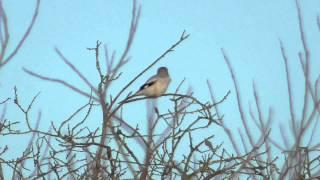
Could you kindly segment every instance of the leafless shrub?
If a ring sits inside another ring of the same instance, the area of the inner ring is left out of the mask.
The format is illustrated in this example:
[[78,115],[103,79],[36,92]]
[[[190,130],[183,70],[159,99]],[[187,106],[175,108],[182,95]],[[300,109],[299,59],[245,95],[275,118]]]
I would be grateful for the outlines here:
[[[298,111],[294,108],[295,98],[293,95],[293,88],[290,68],[288,64],[288,57],[284,45],[280,39],[280,48],[285,67],[284,71],[286,75],[289,107],[290,112],[289,129],[286,129],[282,124],[278,125],[282,136],[281,143],[272,136],[267,134],[271,131],[274,120],[272,107],[269,107],[269,112],[265,115],[262,113],[260,100],[258,91],[253,81],[253,92],[256,108],[256,112],[250,107],[250,112],[246,113],[244,110],[243,102],[235,73],[228,56],[223,48],[222,53],[231,75],[234,84],[237,100],[237,104],[243,128],[244,128],[244,134],[239,130],[240,139],[247,139],[241,143],[235,142],[234,134],[223,122],[222,125],[232,144],[235,152],[239,155],[241,154],[241,145],[246,151],[256,146],[256,144],[261,142],[262,138],[266,137],[264,145],[266,152],[263,156],[259,156],[259,160],[264,160],[268,162],[272,162],[272,157],[275,157],[276,151],[282,152],[284,156],[284,160],[277,164],[277,168],[271,170],[269,176],[263,176],[274,179],[276,178],[285,179],[314,179],[320,177],[320,166],[319,161],[320,155],[319,142],[315,137],[316,132],[319,127],[319,105],[320,101],[319,92],[319,74],[311,73],[311,62],[310,58],[312,53],[309,48],[306,37],[306,33],[304,29],[303,18],[300,5],[298,0],[295,1],[297,10],[301,42],[303,47],[302,51],[298,54],[304,79],[304,99],[302,108]],[[248,121],[252,120],[257,129],[249,128]],[[260,132],[260,137],[256,142],[253,133]],[[212,90],[210,83],[207,83],[211,92],[211,96],[214,102],[213,88]],[[248,164],[244,163],[240,169],[245,168]],[[261,148],[258,152],[265,152]],[[301,113],[301,118],[296,115]],[[316,79],[312,80],[315,74]],[[247,118],[249,114],[251,119]],[[291,132],[287,135],[285,132]],[[253,178],[257,178],[254,174]]]
[[[287,55],[283,44],[280,40],[281,55],[284,61],[289,101],[291,133],[294,138],[289,139],[283,134],[283,145],[272,137],[273,110],[270,106],[267,116],[263,114],[258,91],[254,82],[253,89],[256,112],[250,106],[250,113],[245,112],[235,72],[228,55],[222,48],[222,55],[230,71],[237,99],[237,105],[244,131],[240,130],[236,132],[228,128],[218,106],[227,99],[231,91],[227,92],[225,96],[216,100],[212,87],[209,81],[207,85],[211,95],[211,101],[203,102],[194,97],[191,88],[185,92],[181,91],[184,81],[179,84],[174,93],[167,93],[158,98],[167,98],[173,106],[165,112],[160,111],[152,97],[135,97],[127,90],[137,79],[175,49],[189,37],[185,32],[161,55],[132,79],[116,94],[110,94],[110,86],[120,78],[122,69],[130,60],[129,55],[139,22],[140,10],[135,1],[132,11],[131,23],[125,48],[117,60],[114,50],[111,54],[107,46],[103,46],[105,62],[101,61],[101,42],[97,41],[95,47],[87,49],[94,54],[99,83],[95,85],[87,79],[58,48],[54,49],[61,59],[92,91],[87,92],[64,80],[45,76],[24,68],[26,73],[39,79],[59,84],[68,88],[73,92],[85,97],[89,100],[60,123],[51,122],[49,130],[43,130],[39,128],[42,117],[40,111],[34,121],[30,115],[37,99],[37,95],[27,104],[20,101],[18,88],[14,89],[13,101],[24,118],[24,122],[12,122],[5,118],[6,106],[10,99],[3,100],[0,104],[3,108],[0,121],[0,134],[5,137],[29,135],[30,139],[21,156],[13,159],[4,159],[4,155],[11,150],[9,146],[2,145],[0,153],[0,180],[10,175],[3,171],[3,167],[11,170],[11,179],[60,179],[64,178],[73,179],[122,179],[126,178],[143,179],[159,178],[166,179],[234,179],[241,176],[256,179],[274,179],[278,178],[301,179],[311,179],[319,176],[320,172],[319,156],[319,142],[315,141],[314,135],[319,123],[319,78],[312,82],[310,70],[310,51],[306,41],[300,6],[296,0],[303,51],[298,54],[305,79],[305,87],[304,102],[301,117],[297,117],[296,113],[292,105],[294,100]],[[147,132],[128,124],[129,121],[122,116],[122,108],[131,103],[142,100],[146,100],[148,104],[147,110],[148,115],[145,121],[148,126]],[[224,149],[224,143],[213,141],[218,135],[208,130],[214,127],[223,129],[230,140],[233,149]],[[90,129],[86,124],[94,108],[99,108],[102,116],[101,124],[94,129]],[[283,152],[285,162],[279,165],[279,157],[275,157],[274,148]],[[260,134],[256,137],[252,132],[252,128],[247,123],[252,120]],[[242,143],[238,143],[235,139],[235,133],[239,133]],[[5,59],[0,61],[2,67],[13,58]],[[5,14],[1,5],[2,15],[2,22],[4,25]],[[36,18],[40,1],[38,1],[34,17]],[[25,128],[18,128],[18,123],[25,123]],[[2,43],[2,53],[5,52],[6,43]],[[105,72],[101,68],[103,64],[107,67]],[[34,19],[30,26],[32,28]],[[29,34],[28,30],[25,36]]]

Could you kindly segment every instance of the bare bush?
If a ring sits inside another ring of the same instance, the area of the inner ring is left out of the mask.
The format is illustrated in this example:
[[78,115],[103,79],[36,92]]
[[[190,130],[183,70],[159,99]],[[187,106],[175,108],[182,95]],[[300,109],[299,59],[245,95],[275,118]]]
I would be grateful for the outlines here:
[[[267,115],[262,113],[259,92],[253,82],[253,95],[255,100],[256,112],[250,106],[250,112],[245,112],[236,75],[228,55],[224,49],[220,50],[229,69],[234,85],[234,89],[237,99],[237,106],[244,132],[240,130],[237,132],[228,128],[218,106],[226,100],[231,92],[226,92],[225,97],[216,98],[209,80],[207,85],[211,95],[211,100],[204,102],[193,96],[191,88],[185,92],[181,91],[184,81],[179,84],[174,93],[167,93],[158,98],[166,98],[173,105],[164,112],[159,110],[153,98],[132,96],[132,92],[128,92],[129,88],[141,76],[188,39],[189,35],[185,32],[162,54],[126,84],[115,94],[110,94],[110,86],[119,79],[123,68],[130,60],[129,55],[139,23],[140,9],[134,2],[126,47],[117,60],[114,50],[110,55],[110,50],[98,40],[95,47],[87,49],[89,53],[93,52],[95,66],[98,76],[99,84],[93,84],[58,48],[54,49],[60,58],[87,86],[91,91],[87,92],[64,80],[45,76],[24,68],[26,73],[36,78],[67,87],[73,92],[87,98],[88,101],[60,123],[51,122],[49,130],[40,129],[39,124],[43,118],[40,111],[36,119],[32,119],[30,115],[34,103],[37,99],[38,94],[29,102],[22,102],[18,96],[22,94],[15,87],[13,101],[23,116],[26,127],[21,129],[16,126],[19,122],[13,122],[5,118],[6,104],[10,99],[3,100],[0,105],[4,107],[1,118],[0,134],[5,137],[30,135],[30,141],[20,157],[5,160],[4,155],[11,150],[9,146],[2,145],[0,155],[0,178],[9,177],[8,173],[3,171],[4,166],[11,171],[11,179],[123,179],[127,178],[138,179],[150,179],[154,178],[169,179],[234,179],[240,177],[245,177],[255,179],[312,179],[320,176],[319,151],[319,143],[315,139],[314,135],[319,125],[319,78],[312,82],[310,70],[311,63],[310,56],[311,52],[306,41],[302,15],[298,1],[296,1],[301,39],[303,46],[303,51],[299,53],[300,62],[305,80],[305,90],[303,107],[301,111],[302,116],[298,118],[292,105],[293,101],[292,88],[288,60],[284,44],[280,40],[280,47],[287,77],[287,83],[291,130],[293,142],[283,134],[282,143],[272,137],[273,112],[271,106]],[[147,109],[148,115],[145,121],[148,128],[147,133],[137,127],[131,126],[122,114],[122,108],[131,103],[146,100],[148,104]],[[223,143],[218,143],[214,140],[218,135],[208,129],[222,128],[232,144],[233,149],[225,149]],[[85,124],[95,108],[100,109],[101,116],[100,125],[92,130]],[[248,124],[251,119],[256,126],[255,132],[259,131],[259,136],[254,135]],[[285,161],[281,162],[274,149],[283,152]],[[237,142],[234,136],[238,134],[243,139],[241,143]],[[1,60],[1,67],[13,58]],[[196,135],[202,134],[207,132],[203,137],[195,139]],[[39,9],[39,0],[34,19]],[[187,147],[183,152],[180,147]],[[4,18],[2,13],[2,23],[4,23]],[[104,57],[100,54],[104,50]],[[36,122],[34,127],[31,122]],[[102,66],[106,67],[104,72]]]

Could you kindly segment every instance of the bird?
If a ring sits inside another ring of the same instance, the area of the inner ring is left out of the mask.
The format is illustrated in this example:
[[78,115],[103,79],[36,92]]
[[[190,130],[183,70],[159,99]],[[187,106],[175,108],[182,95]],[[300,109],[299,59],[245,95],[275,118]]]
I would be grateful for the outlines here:
[[171,81],[171,79],[169,75],[168,68],[166,67],[161,67],[157,69],[157,74],[149,78],[140,88],[135,94],[135,96],[157,97],[158,97],[164,94],[166,91]]

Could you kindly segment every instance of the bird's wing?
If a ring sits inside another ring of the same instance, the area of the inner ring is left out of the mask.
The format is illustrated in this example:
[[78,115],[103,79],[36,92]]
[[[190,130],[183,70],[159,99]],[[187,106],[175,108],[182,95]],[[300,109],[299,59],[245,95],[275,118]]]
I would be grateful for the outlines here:
[[159,78],[155,75],[151,77],[140,87],[139,91],[140,91],[149,87],[153,85],[158,79]]

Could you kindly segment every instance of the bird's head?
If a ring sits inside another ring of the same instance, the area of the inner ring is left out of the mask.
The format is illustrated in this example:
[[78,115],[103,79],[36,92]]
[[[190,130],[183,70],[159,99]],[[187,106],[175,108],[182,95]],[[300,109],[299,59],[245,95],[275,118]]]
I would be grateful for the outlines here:
[[162,67],[158,68],[157,74],[161,77],[165,77],[169,76],[168,69],[167,67]]

